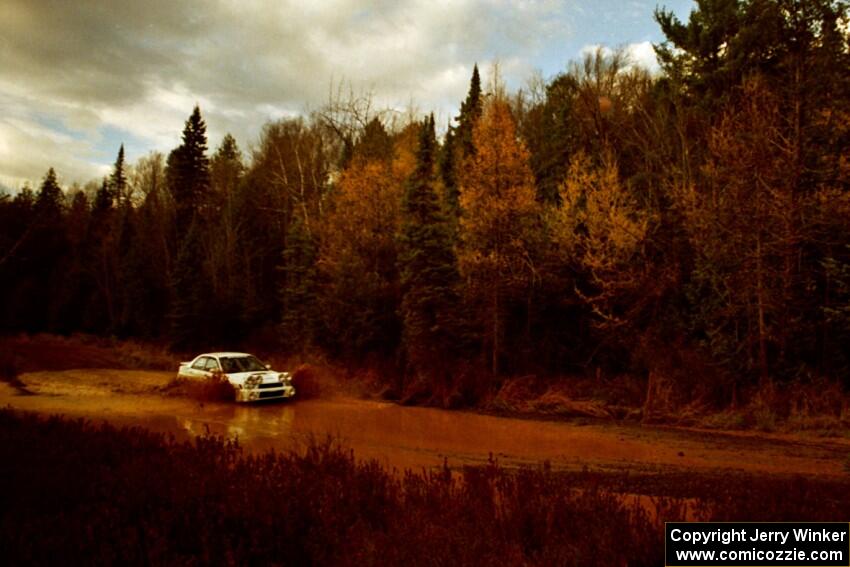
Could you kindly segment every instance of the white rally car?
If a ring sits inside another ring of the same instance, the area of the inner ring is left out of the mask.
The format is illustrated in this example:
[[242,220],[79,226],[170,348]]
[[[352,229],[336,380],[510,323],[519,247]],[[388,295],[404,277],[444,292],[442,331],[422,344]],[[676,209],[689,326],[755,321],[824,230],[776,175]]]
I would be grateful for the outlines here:
[[202,354],[189,362],[181,362],[178,371],[178,377],[191,379],[210,378],[216,375],[223,375],[233,386],[236,392],[236,401],[244,402],[280,398],[289,398],[295,396],[295,389],[291,381],[291,374],[287,372],[276,372],[252,355],[238,352],[217,352]]

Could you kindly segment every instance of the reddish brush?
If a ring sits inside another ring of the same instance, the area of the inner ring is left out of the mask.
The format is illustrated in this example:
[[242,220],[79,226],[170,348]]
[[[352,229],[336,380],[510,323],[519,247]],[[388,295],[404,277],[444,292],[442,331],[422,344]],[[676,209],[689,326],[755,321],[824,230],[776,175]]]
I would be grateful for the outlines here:
[[[0,546],[7,564],[53,564],[58,556],[75,563],[170,564],[201,563],[344,565],[348,564],[557,565],[660,565],[663,561],[663,522],[684,519],[773,521],[778,520],[820,521],[845,519],[850,500],[847,480],[755,478],[726,474],[710,479],[695,474],[633,475],[622,473],[558,473],[545,467],[507,471],[493,462],[456,473],[446,468],[394,476],[375,462],[358,462],[351,451],[330,440],[311,443],[304,452],[268,453],[262,456],[245,456],[236,442],[209,436],[185,442],[137,428],[125,429],[57,418],[43,419],[0,410],[0,474],[9,488],[0,495]],[[675,498],[637,499],[623,495],[637,492],[645,494],[675,494]]]

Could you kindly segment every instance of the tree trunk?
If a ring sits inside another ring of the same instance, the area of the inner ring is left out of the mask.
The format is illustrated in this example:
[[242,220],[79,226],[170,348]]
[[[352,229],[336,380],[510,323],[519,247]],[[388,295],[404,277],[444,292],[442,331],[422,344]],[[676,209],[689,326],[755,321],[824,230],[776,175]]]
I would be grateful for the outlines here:
[[758,318],[759,352],[759,363],[762,385],[769,385],[770,381],[767,356],[767,337],[764,310],[765,310],[762,257],[762,252],[761,235],[757,235],[756,250],[756,276],[757,280],[756,284]]
[[494,376],[498,376],[499,372],[500,332],[500,315],[499,311],[500,307],[499,296],[499,286],[497,282],[493,289],[493,327],[492,331],[493,335],[492,358],[491,365],[492,372]]

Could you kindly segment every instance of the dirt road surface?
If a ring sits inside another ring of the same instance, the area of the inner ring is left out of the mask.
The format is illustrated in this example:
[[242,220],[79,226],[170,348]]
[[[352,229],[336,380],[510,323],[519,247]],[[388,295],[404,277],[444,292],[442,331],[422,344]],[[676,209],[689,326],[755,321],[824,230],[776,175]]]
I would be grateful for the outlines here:
[[188,398],[163,395],[162,388],[174,375],[170,372],[88,369],[24,373],[16,386],[0,382],[0,407],[134,426],[170,433],[181,439],[207,433],[237,438],[248,451],[296,448],[313,437],[321,439],[331,435],[351,447],[359,458],[372,458],[395,470],[428,468],[442,465],[445,459],[451,467],[487,462],[491,454],[502,466],[535,465],[547,460],[554,469],[577,469],[717,472],[736,471],[772,474],[798,474],[831,477],[846,476],[845,463],[850,450],[848,439],[822,439],[801,436],[711,432],[598,422],[589,425],[504,418],[465,412],[401,406],[389,403],[342,396],[247,405],[227,403],[203,403]]

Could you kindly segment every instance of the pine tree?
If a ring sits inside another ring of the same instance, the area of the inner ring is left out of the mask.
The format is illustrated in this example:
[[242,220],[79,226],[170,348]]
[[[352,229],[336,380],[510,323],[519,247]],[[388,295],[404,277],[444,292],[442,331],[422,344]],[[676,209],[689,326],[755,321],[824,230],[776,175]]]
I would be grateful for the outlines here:
[[207,149],[206,126],[201,116],[199,107],[196,105],[185,125],[182,137],[183,144],[169,154],[167,175],[169,187],[176,204],[178,226],[187,229],[198,211],[204,204],[209,194],[210,186],[209,160],[206,154]]
[[452,244],[451,228],[442,206],[434,183],[435,163],[437,149],[433,115],[422,124],[416,156],[416,169],[407,182],[402,204],[401,249],[399,260],[403,298],[401,308],[404,326],[403,342],[412,371],[417,373],[438,372],[450,362],[452,352],[457,345],[457,322],[458,301],[456,290],[458,278],[456,260]]
[[199,214],[203,207],[208,203],[211,185],[209,160],[206,154],[207,146],[206,127],[197,104],[185,125],[182,138],[183,143],[169,154],[167,172],[168,184],[175,202],[177,225],[184,235],[177,245],[178,252],[174,272],[170,275],[171,299],[168,317],[171,325],[171,339],[174,346],[183,347],[200,344],[209,339],[217,321],[211,308],[213,295],[203,252],[204,243],[203,220]]
[[95,196],[92,212],[94,217],[99,217],[104,215],[106,211],[112,209],[113,203],[113,196],[108,181],[105,177]]
[[442,181],[444,194],[444,200],[450,212],[457,212],[459,209],[459,191],[457,179],[456,162],[456,157],[457,149],[455,128],[449,125],[439,156],[439,160],[438,165],[440,177]]
[[376,117],[371,120],[365,127],[361,136],[354,147],[354,159],[365,161],[376,161],[380,160],[390,162],[393,157],[393,142],[380,120]]
[[460,112],[457,118],[457,126],[450,125],[446,135],[439,161],[440,175],[443,183],[445,199],[450,213],[456,218],[460,214],[458,176],[458,167],[465,160],[475,153],[475,147],[473,136],[474,128],[481,116],[483,108],[483,101],[479,71],[476,63],[473,69],[468,95],[461,105]]
[[58,268],[60,262],[67,252],[67,237],[63,215],[63,207],[64,195],[58,183],[54,169],[50,168],[44,179],[37,195],[34,208],[35,216],[35,229],[32,236],[32,253],[35,261],[33,265],[36,278],[36,292],[34,296],[35,303],[31,307],[33,326],[40,330],[58,330],[58,312],[54,290],[63,276]]
[[85,309],[84,324],[88,329],[101,332],[114,331],[117,318],[118,292],[117,211],[114,207],[113,193],[109,178],[104,177],[94,199],[85,251],[86,260],[85,264],[90,285],[93,291],[88,304]]
[[217,193],[230,194],[235,188],[241,175],[245,169],[242,160],[242,154],[233,136],[228,132],[224,137],[219,147],[210,162],[210,167],[212,183]]
[[530,153],[530,164],[535,175],[538,199],[545,204],[559,204],[559,186],[564,179],[572,155],[579,146],[578,120],[574,117],[576,102],[580,94],[579,81],[572,74],[562,74],[555,78],[546,88],[545,100],[529,109],[522,123],[522,136],[528,145]]
[[109,187],[113,198],[117,201],[119,205],[124,205],[128,197],[127,193],[127,182],[125,170],[125,161],[124,146],[122,142],[112,172],[109,179]]
[[56,174],[52,166],[46,174],[41,186],[35,202],[35,212],[39,223],[43,225],[48,225],[54,223],[58,223],[61,219],[62,210],[63,194],[57,180]]
[[462,159],[465,159],[475,153],[475,146],[473,138],[473,133],[475,126],[483,113],[483,102],[480,78],[477,63],[474,67],[469,90],[466,100],[462,103],[458,117],[457,138],[458,146],[460,150]]

